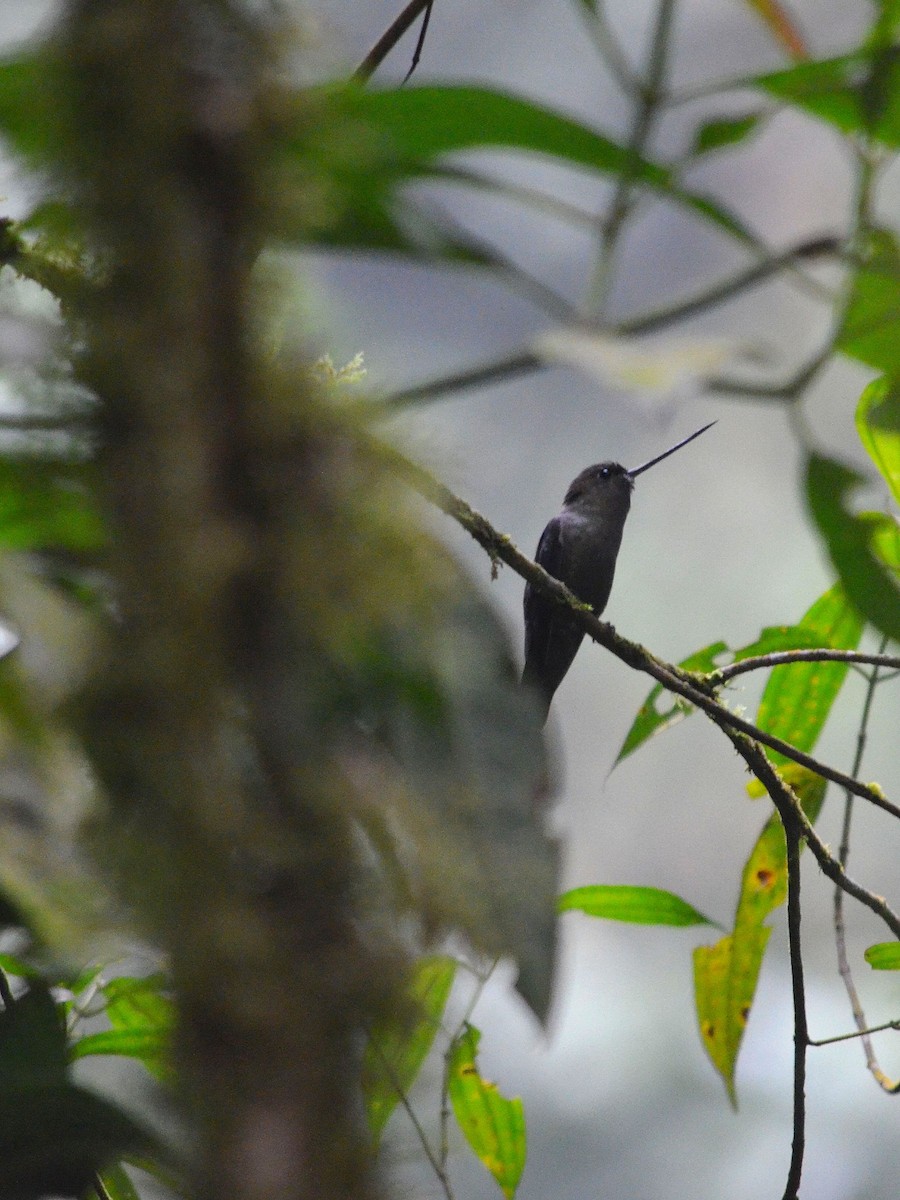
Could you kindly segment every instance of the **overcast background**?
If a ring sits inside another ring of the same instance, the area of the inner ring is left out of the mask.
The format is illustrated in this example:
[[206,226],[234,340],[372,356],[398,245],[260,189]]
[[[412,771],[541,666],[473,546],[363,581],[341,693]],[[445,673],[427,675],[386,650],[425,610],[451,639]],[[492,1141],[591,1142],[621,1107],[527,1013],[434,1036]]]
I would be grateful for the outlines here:
[[[688,387],[660,399],[632,395],[573,371],[558,369],[437,402],[412,414],[401,431],[423,458],[522,548],[530,552],[573,476],[589,462],[612,457],[632,467],[714,417],[719,423],[703,439],[638,481],[607,616],[624,633],[674,661],[720,637],[735,647],[753,640],[764,625],[794,622],[833,580],[832,572],[803,512],[797,445],[780,406],[706,396]],[[779,912],[738,1068],[739,1113],[734,1114],[699,1042],[693,1010],[690,948],[713,938],[700,932],[619,927],[570,914],[563,921],[559,990],[547,1035],[534,1026],[502,972],[477,1009],[484,1073],[525,1101],[530,1150],[520,1200],[673,1200],[684,1196],[746,1200],[780,1196],[790,1155],[791,1015],[783,910]],[[648,688],[645,680],[593,645],[584,647],[555,699],[550,728],[562,774],[559,823],[566,836],[565,887],[591,883],[651,884],[671,889],[726,925],[732,918],[741,866],[769,810],[745,796],[746,773],[722,736],[696,716],[611,773],[614,756]],[[391,388],[518,350],[548,324],[545,314],[486,276],[465,269],[435,271],[382,258],[316,256],[291,263],[316,299],[290,329],[340,365],[362,350],[373,386]],[[626,139],[631,111],[596,62],[571,0],[437,0],[417,80],[478,81],[521,91]],[[712,156],[689,174],[690,186],[721,198],[774,247],[843,228],[848,219],[850,172],[843,147],[825,126],[784,111],[740,151]],[[822,1200],[895,1198],[900,1099],[883,1096],[866,1073],[858,1044],[810,1051],[808,1149],[802,1194]],[[664,302],[725,275],[742,262],[732,243],[671,207],[654,203],[624,237],[613,308],[623,314]],[[758,375],[780,379],[817,346],[827,329],[827,313],[788,284],[779,281],[676,331],[715,337],[758,359]],[[679,88],[787,65],[762,26],[739,0],[682,0],[676,23],[672,82]],[[459,190],[429,199],[573,300],[580,296],[591,264],[586,241],[562,225]],[[307,68],[340,74],[356,65],[402,7],[401,0],[319,0],[302,14]],[[829,888],[806,858],[804,926],[812,1035],[821,1037],[850,1030],[850,1013],[834,968]],[[856,440],[852,414],[867,373],[843,361],[820,377],[803,406],[818,447],[872,473]],[[793,6],[817,58],[855,46],[871,12],[867,0],[795,0]],[[900,829],[858,805],[853,870],[873,890],[895,895]],[[863,774],[897,795],[897,685],[879,691]],[[900,1016],[898,976],[874,974],[862,965],[859,949],[886,932],[851,906],[856,961],[871,1023]],[[519,645],[521,582],[507,570],[491,585],[484,555],[440,517],[436,523],[492,596]],[[596,182],[535,160],[513,164],[493,158],[492,167],[598,210],[604,200]],[[662,123],[652,149],[661,159],[682,153],[699,113],[743,112],[755,97],[738,94],[679,109]],[[853,678],[817,752],[839,768],[851,765],[862,686]],[[391,1153],[401,1195],[437,1195],[437,1183],[417,1165],[414,1140],[400,1117],[394,1124]],[[614,0],[609,13],[633,61],[640,61],[653,6],[642,0]],[[497,1188],[461,1147],[453,1161],[460,1197],[497,1197]],[[54,6],[23,2],[0,7],[0,38],[25,35]],[[22,181],[5,167],[0,174],[5,213],[23,212]],[[376,83],[402,77],[412,52],[411,34],[378,73]],[[840,796],[831,794],[820,827],[827,843],[838,842]],[[884,1069],[900,1074],[900,1046],[892,1033],[881,1040]],[[882,217],[896,226],[897,174],[882,189]],[[730,697],[753,713],[760,684],[748,679]],[[426,1076],[415,1094],[427,1125],[433,1100]]]

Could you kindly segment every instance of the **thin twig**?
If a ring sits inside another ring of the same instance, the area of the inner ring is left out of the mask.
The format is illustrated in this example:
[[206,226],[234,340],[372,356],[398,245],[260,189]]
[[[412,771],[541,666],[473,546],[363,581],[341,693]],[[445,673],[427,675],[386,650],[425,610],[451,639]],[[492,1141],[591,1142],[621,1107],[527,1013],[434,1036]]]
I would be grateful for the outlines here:
[[788,892],[787,915],[794,1015],[793,1129],[791,1161],[784,1191],[784,1200],[795,1200],[798,1192],[802,1170],[805,1145],[805,1088],[807,1048],[809,1044],[800,930],[801,914],[800,891],[801,883],[800,870],[801,832],[793,811],[780,813],[786,839]]
[[432,0],[411,0],[376,43],[353,74],[353,78],[359,82],[364,83],[368,81],[379,66],[423,11],[430,6]]
[[[711,686],[717,688],[729,682],[741,674],[758,669],[767,669],[799,662],[811,662],[830,661],[850,664],[859,663],[882,667],[900,667],[900,657],[883,654],[824,648],[806,648],[749,657],[711,672],[705,676],[705,681]],[[859,771],[855,770],[850,773],[856,778]]]
[[524,350],[486,364],[409,386],[391,394],[379,403],[386,410],[391,411],[467,389],[510,380],[545,368],[549,365],[531,350]]
[[621,89],[626,95],[640,97],[642,84],[625,56],[620,43],[607,18],[605,0],[598,0],[591,10],[585,3],[578,6],[586,20],[588,31],[601,57]]
[[612,327],[612,332],[623,336],[647,333],[701,313],[724,301],[765,281],[775,274],[791,267],[796,261],[816,257],[842,255],[841,240],[830,235],[807,240],[784,252],[766,257],[747,268],[685,300],[618,323]]
[[[812,240],[757,264],[701,293],[673,305],[631,318],[612,327],[608,332],[614,337],[648,333],[702,312],[752,284],[789,267],[796,260],[820,254],[836,253],[836,241],[824,237]],[[507,381],[551,366],[531,349],[527,348],[491,362],[414,384],[390,394],[380,402],[386,409],[392,410],[454,394],[460,391]],[[713,390],[734,390],[754,396],[765,395],[780,399],[793,394],[809,381],[809,368],[805,367],[802,373],[787,383],[775,385],[736,384],[720,379],[711,379],[706,386]],[[454,170],[449,177],[464,183],[478,184],[478,179],[467,172]],[[562,316],[564,301],[557,295],[534,298],[556,302]],[[571,307],[567,306],[568,316],[572,315]],[[526,278],[529,287],[535,282]],[[517,196],[522,189],[514,188]],[[551,201],[551,197],[537,197]]]
[[434,0],[427,0],[423,20],[409,69],[403,79],[401,87],[407,83],[415,71],[420,61],[425,42],[430,21],[433,9]]
[[[838,970],[845,987],[854,1021],[862,1041],[867,1068],[883,1090],[893,1094],[900,1089],[900,1083],[893,1081],[881,1068],[868,1033],[865,1012],[854,980],[846,944],[846,929],[844,915],[843,891],[836,886],[833,899],[833,920]],[[861,768],[867,737],[867,732],[876,688],[880,682],[877,662],[870,675],[864,699],[852,769],[855,776]],[[849,858],[853,800],[852,794],[845,792],[841,839],[837,859],[845,869]],[[885,635],[881,642],[881,650],[885,648],[889,639]]]
[[822,1047],[842,1042],[866,1037],[873,1034],[889,1030],[900,1031],[900,1018],[876,1026],[821,1039],[809,1039],[809,1045],[813,1047]]
[[825,875],[879,917],[893,933],[900,940],[900,916],[889,906],[884,898],[874,894],[851,878],[821,839],[806,815],[798,798],[754,740],[735,730],[717,715],[713,714],[713,720],[726,734],[751,771],[762,784],[782,817],[791,809],[800,826],[803,837]]
[[401,1105],[409,1118],[426,1157],[440,1184],[446,1200],[454,1200],[453,1194],[446,1168],[446,1158],[442,1158],[434,1153],[423,1127],[409,1100],[408,1096],[378,1040],[370,1032],[369,1039],[385,1070]]
[[646,73],[639,92],[640,98],[634,117],[627,147],[630,160],[627,168],[619,176],[609,210],[601,225],[598,259],[585,303],[585,318],[592,322],[599,322],[610,291],[613,251],[632,208],[634,187],[662,98],[668,55],[675,0],[660,0],[648,57]]

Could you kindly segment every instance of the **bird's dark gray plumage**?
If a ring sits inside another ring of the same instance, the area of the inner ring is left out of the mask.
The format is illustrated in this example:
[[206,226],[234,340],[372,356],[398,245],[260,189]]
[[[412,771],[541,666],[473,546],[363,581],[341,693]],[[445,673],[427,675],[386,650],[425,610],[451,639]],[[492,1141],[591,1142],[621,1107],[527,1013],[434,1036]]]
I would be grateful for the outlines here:
[[[588,467],[580,473],[568,488],[560,514],[549,522],[542,535],[536,553],[536,562],[565,585],[598,615],[602,614],[611,593],[617,558],[636,476],[682,447],[709,428],[709,424],[641,466],[630,471],[616,462],[604,462]],[[531,584],[526,584],[524,600],[525,634],[525,663],[522,682],[536,693],[545,721],[552,698],[573,661],[585,634],[564,606],[540,594]]]

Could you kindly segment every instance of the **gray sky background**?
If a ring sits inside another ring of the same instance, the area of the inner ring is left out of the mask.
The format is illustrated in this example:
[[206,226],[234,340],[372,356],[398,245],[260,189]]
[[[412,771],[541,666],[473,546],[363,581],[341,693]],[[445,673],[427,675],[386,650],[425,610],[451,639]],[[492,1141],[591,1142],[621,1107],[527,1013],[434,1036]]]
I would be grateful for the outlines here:
[[[529,552],[574,475],[589,462],[610,457],[634,466],[713,417],[719,424],[695,445],[639,480],[606,616],[623,632],[674,661],[719,637],[736,646],[752,641],[764,625],[794,622],[833,579],[803,512],[798,450],[781,409],[691,392],[659,400],[627,393],[570,370],[560,369],[438,402],[405,421],[402,434],[458,491]],[[709,934],[615,926],[571,915],[563,921],[559,995],[548,1036],[536,1029],[501,974],[477,1009],[484,1073],[525,1100],[530,1152],[520,1200],[679,1200],[684,1196],[749,1200],[780,1196],[790,1152],[791,1016],[783,911],[779,911],[738,1071],[740,1110],[735,1116],[704,1054],[694,1024],[690,951]],[[726,925],[733,915],[740,867],[769,809],[745,797],[745,771],[723,740],[699,716],[683,723],[611,774],[609,767],[648,685],[596,646],[586,646],[557,695],[550,726],[565,777],[558,820],[568,839],[564,884],[631,883],[668,887]],[[340,364],[363,350],[373,385],[395,386],[516,350],[548,325],[546,315],[492,280],[466,270],[435,272],[384,258],[314,258],[295,263],[299,279],[315,284],[316,311],[304,308],[298,332]],[[573,0],[437,0],[418,80],[473,80],[516,89],[626,138],[630,113],[587,45]],[[825,127],[785,111],[741,151],[716,155],[690,172],[689,184],[724,201],[774,247],[840,228],[847,222],[850,174],[841,146]],[[869,1079],[857,1044],[810,1052],[808,1150],[803,1195],[822,1200],[888,1200],[896,1195],[896,1146],[900,1099],[886,1099]],[[668,206],[649,205],[624,241],[613,301],[622,314],[664,302],[725,275],[742,261],[730,243]],[[815,347],[827,328],[822,310],[783,281],[757,290],[674,335],[716,337],[761,357],[757,372],[779,378]],[[682,0],[676,24],[673,81],[679,88],[786,65],[760,24],[738,0]],[[428,198],[572,299],[580,295],[590,264],[586,240],[508,204],[455,192]],[[325,73],[344,71],[359,61],[400,9],[402,0],[319,0],[305,9],[309,59]],[[806,943],[813,1036],[827,1036],[851,1028],[830,940],[830,888],[806,858]],[[853,428],[853,411],[867,373],[843,361],[819,379],[804,408],[818,446],[868,471]],[[816,57],[855,45],[871,9],[866,0],[793,0]],[[889,894],[897,876],[900,831],[859,805],[852,863],[863,882]],[[863,774],[897,794],[897,686],[879,693]],[[485,558],[456,530],[437,517],[436,524],[497,602],[517,645],[521,637],[521,583],[507,570],[491,585]],[[603,202],[596,182],[542,162],[492,162],[492,167],[595,209]],[[660,158],[681,153],[699,113],[744,112],[754,98],[746,93],[679,109],[661,124],[653,149]],[[840,769],[851,763],[861,688],[853,679],[818,751]],[[402,1196],[436,1196],[437,1186],[417,1163],[411,1131],[396,1120],[390,1156]],[[640,61],[653,6],[643,0],[613,0],[609,12],[633,61]],[[900,1016],[898,979],[859,968],[872,1023]],[[454,1158],[459,1197],[495,1198],[498,1190],[462,1148]],[[25,2],[0,6],[0,40],[13,40],[53,5]],[[851,910],[856,950],[886,936],[874,921]],[[409,36],[375,79],[387,81],[404,74],[414,42]],[[831,794],[821,823],[823,838],[838,843],[840,796]],[[17,178],[0,167],[0,188],[13,215],[23,201]],[[897,172],[883,189],[883,219],[896,226]],[[752,680],[731,696],[753,714],[760,686]],[[899,1049],[889,1040],[882,1044],[885,1069],[900,1073]],[[426,1077],[416,1094],[427,1124],[431,1098]]]

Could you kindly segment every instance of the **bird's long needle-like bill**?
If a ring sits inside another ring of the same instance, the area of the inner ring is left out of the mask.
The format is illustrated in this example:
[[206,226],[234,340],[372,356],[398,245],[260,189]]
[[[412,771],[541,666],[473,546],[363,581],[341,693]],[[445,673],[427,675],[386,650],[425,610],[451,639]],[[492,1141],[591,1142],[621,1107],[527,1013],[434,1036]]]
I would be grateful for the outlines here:
[[629,477],[633,478],[655,465],[698,437],[717,422],[713,421],[690,435],[675,445],[664,452],[638,467],[627,472]]

